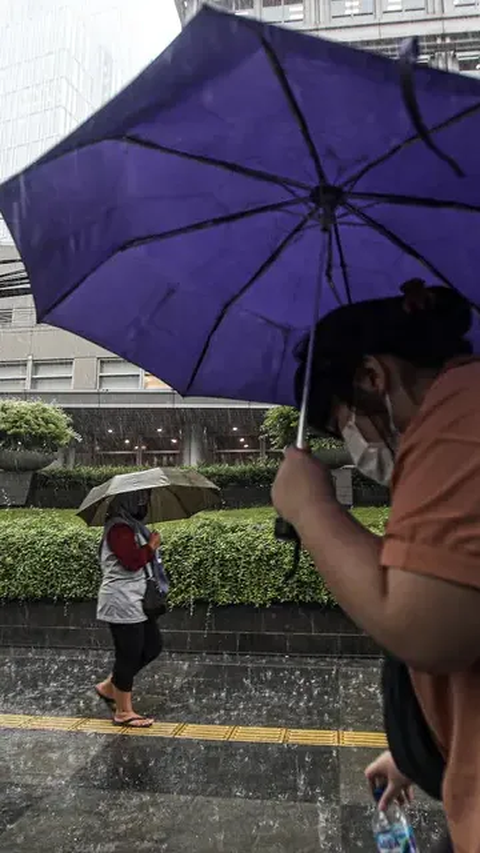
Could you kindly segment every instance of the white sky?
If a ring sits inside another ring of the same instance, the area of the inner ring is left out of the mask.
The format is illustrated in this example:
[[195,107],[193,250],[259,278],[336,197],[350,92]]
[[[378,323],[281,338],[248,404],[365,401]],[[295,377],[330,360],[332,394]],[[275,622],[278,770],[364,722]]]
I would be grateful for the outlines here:
[[[93,30],[115,59],[127,69],[127,65],[132,76],[138,73],[164,50],[180,31],[180,23],[174,0],[74,0],[78,5],[79,10],[92,25]],[[128,82],[124,79],[122,83]]]

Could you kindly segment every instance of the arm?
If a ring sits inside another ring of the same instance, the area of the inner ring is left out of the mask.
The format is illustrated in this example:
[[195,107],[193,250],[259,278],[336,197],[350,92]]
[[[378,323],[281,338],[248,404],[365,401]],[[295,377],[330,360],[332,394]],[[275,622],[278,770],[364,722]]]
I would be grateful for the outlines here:
[[[280,513],[295,526],[303,543],[339,604],[353,620],[382,646],[417,670],[446,672],[466,668],[480,656],[480,590],[458,581],[460,556],[455,545],[444,547],[446,534],[441,515],[437,514],[433,530],[428,531],[426,521],[422,522],[422,512],[432,514],[431,493],[435,488],[422,470],[421,459],[414,459],[416,477],[407,494],[399,496],[400,507],[395,516],[395,499],[392,514],[392,525],[385,541],[361,527],[350,514],[337,504],[328,472],[318,461],[298,450],[289,450],[273,489],[273,501]],[[446,453],[446,448],[438,441],[438,447],[429,459],[430,474],[434,471],[443,484],[436,496],[448,517],[454,511],[446,505],[452,494],[461,507],[456,514],[455,532],[462,544],[461,516],[468,516],[472,508],[465,505],[463,488],[454,491],[445,467],[447,460],[452,469],[452,475],[458,479],[458,460]],[[414,542],[406,545],[406,558],[400,566],[388,561],[390,557],[401,557],[402,548],[397,546],[402,537],[414,538],[429,533],[442,547],[430,547],[431,571],[427,570],[422,545]],[[479,557],[464,559],[465,567],[476,568],[475,583],[480,584],[480,530],[472,534],[478,541]],[[480,526],[480,490],[473,492],[472,479],[468,476],[470,488],[478,505],[477,526]],[[402,527],[402,517],[406,512],[409,522]],[[476,452],[477,464],[480,470],[480,452]],[[463,451],[471,458],[471,446]],[[402,502],[409,505],[402,511]],[[445,564],[449,551],[451,560]]]
[[154,553],[149,544],[142,546],[138,546],[134,532],[127,524],[115,524],[110,530],[107,537],[108,544],[110,548],[125,568],[131,571],[138,571],[148,564],[152,559]]

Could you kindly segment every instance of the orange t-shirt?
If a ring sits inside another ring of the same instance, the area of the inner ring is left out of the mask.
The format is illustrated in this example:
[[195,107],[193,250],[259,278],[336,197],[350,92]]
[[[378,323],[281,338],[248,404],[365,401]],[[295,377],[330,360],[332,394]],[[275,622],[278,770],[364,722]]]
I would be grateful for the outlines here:
[[[382,551],[382,564],[480,589],[480,360],[470,360],[445,370],[430,388],[419,411],[402,438],[392,484],[392,508]],[[411,675],[415,690],[427,720],[447,760],[443,789],[443,800],[456,853],[480,853],[480,647],[479,662],[467,671],[439,676],[413,671]]]

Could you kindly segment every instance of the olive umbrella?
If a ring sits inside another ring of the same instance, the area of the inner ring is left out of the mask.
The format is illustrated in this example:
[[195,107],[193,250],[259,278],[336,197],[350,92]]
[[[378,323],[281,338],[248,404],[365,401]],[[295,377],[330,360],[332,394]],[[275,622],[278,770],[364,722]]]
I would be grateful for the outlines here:
[[201,511],[218,507],[220,502],[220,493],[218,487],[198,472],[194,470],[184,470],[177,468],[156,468],[115,476],[106,482],[92,489],[83,502],[77,513],[89,526],[99,526],[104,525],[110,503],[117,495],[146,490],[150,492],[149,508],[146,523],[184,519]]

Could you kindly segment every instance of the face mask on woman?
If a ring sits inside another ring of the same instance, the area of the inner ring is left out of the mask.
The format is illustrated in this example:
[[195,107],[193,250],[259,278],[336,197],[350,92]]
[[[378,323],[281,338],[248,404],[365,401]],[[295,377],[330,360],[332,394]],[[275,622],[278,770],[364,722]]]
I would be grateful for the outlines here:
[[394,466],[394,450],[398,441],[398,432],[393,422],[391,401],[387,394],[385,402],[389,418],[389,428],[391,437],[390,445],[383,441],[367,441],[356,423],[355,413],[353,413],[341,432],[355,467],[365,476],[384,486],[389,486]]

